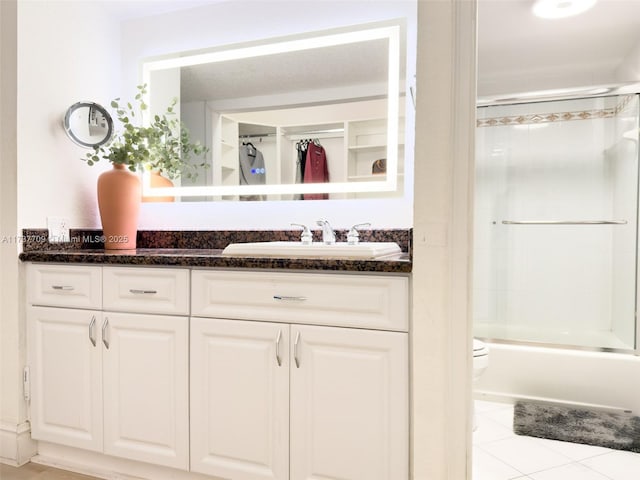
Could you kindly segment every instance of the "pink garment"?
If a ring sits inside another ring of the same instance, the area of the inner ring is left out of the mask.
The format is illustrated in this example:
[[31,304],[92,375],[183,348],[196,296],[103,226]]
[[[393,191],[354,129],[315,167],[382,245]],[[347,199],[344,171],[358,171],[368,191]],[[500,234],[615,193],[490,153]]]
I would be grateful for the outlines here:
[[[317,145],[314,143],[309,143],[307,150],[304,173],[304,183],[322,183],[329,182],[329,175],[325,150],[321,145]],[[330,197],[326,192],[321,194],[304,194],[304,200],[328,199]]]

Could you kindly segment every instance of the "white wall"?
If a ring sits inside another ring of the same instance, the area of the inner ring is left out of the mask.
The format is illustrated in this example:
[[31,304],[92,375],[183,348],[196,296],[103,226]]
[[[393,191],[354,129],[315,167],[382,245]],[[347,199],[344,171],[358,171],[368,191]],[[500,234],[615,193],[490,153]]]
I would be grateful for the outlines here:
[[19,2],[18,17],[18,166],[18,227],[46,227],[46,216],[63,216],[69,218],[71,227],[99,227],[95,188],[97,177],[108,165],[89,167],[80,160],[88,150],[76,146],[67,138],[62,127],[62,118],[67,108],[77,101],[90,100],[108,106],[111,99],[119,95],[120,87],[120,39],[118,23],[108,17],[102,9],[100,2],[27,0]]
[[0,5],[0,62],[2,66],[0,73],[0,166],[0,238],[0,328],[0,461],[16,464],[27,460],[29,452],[25,452],[25,458],[21,458],[20,451],[25,435],[21,435],[26,421],[26,406],[22,398],[20,385],[25,355],[24,340],[24,325],[19,321],[21,308],[20,298],[21,288],[17,280],[20,271],[17,256],[20,246],[17,240],[17,224],[16,205],[17,195],[16,180],[17,176],[16,143],[16,93],[17,87],[16,76],[17,54],[16,1],[2,1]]
[[476,3],[472,1],[420,1],[417,82],[416,151],[425,153],[416,164],[415,212],[413,238],[411,368],[412,390],[412,480],[471,480],[471,417],[470,413],[471,369],[471,325],[470,269],[473,226],[473,185],[476,65]]

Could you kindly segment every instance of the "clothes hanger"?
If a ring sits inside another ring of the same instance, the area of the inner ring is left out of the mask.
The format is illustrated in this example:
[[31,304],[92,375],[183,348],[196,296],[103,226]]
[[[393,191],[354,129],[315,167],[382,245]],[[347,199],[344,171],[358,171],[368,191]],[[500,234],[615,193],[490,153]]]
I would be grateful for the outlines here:
[[251,142],[243,142],[243,145],[249,147],[247,154],[252,157],[256,157],[256,153],[257,149]]

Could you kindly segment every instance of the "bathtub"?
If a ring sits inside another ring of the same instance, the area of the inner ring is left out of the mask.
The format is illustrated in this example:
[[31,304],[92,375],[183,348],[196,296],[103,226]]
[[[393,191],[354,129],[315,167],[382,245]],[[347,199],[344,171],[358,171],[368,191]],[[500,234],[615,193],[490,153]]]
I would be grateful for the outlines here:
[[487,344],[489,348],[489,366],[474,387],[474,396],[478,399],[510,401],[518,399],[527,399],[566,403],[582,406],[631,411],[636,415],[640,413],[640,356],[629,354],[524,346],[491,342]]

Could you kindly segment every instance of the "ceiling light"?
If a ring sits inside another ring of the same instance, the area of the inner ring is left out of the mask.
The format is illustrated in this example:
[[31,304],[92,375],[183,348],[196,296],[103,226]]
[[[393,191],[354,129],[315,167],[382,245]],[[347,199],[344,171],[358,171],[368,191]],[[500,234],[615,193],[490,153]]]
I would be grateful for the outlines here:
[[549,19],[562,18],[576,15],[584,12],[594,6],[597,0],[537,0],[533,6],[533,12],[536,16]]

